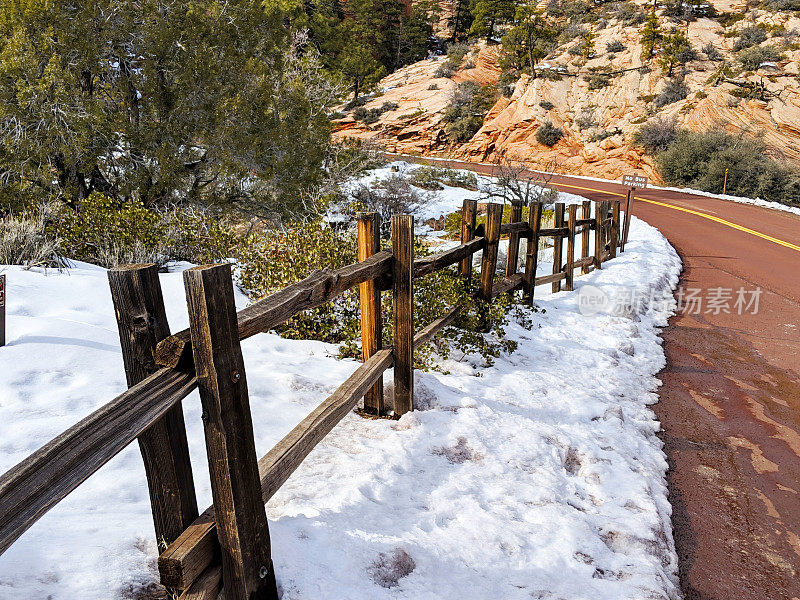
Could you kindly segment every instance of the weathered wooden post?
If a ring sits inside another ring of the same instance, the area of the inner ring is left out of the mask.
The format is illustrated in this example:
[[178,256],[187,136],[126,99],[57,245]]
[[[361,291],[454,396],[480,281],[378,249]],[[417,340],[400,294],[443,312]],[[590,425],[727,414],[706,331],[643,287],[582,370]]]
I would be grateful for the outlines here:
[[277,600],[277,590],[271,556],[270,539],[260,483],[244,365],[240,345],[230,264],[195,267],[184,272],[184,281],[188,303],[192,348],[201,400],[217,532],[222,554],[224,597],[228,600]]
[[[485,229],[485,236],[486,244],[482,255],[480,281],[479,298],[488,305],[492,300],[493,284],[497,266],[498,250],[503,212],[503,205],[498,203],[487,203],[487,217]],[[480,326],[483,331],[489,331],[491,324],[487,312],[482,308],[480,318]]]
[[535,202],[530,205],[529,222],[530,231],[526,247],[526,257],[525,270],[523,278],[523,290],[525,301],[532,305],[534,294],[536,274],[538,259],[539,231],[541,227],[541,219],[543,206],[541,202]]
[[630,188],[627,193],[624,221],[622,240],[620,248],[623,252],[627,243],[631,217],[631,213],[634,201],[635,192],[635,188]]
[[[509,234],[509,244],[508,248],[505,275],[510,276],[516,274],[519,254],[520,236],[520,232],[514,231]],[[523,205],[521,201],[512,201],[510,213],[510,223],[517,223],[522,221]]]
[[574,289],[574,269],[575,247],[575,236],[577,208],[576,204],[570,204],[568,208],[568,231],[567,242],[566,273],[564,290],[571,291]]
[[[558,234],[554,236],[553,259],[553,274],[560,273],[562,270],[563,235]],[[554,227],[559,229],[564,227],[564,203],[555,203]],[[557,292],[561,290],[561,280],[552,282],[552,293]]]
[[[583,226],[581,237],[581,259],[586,259],[589,255],[589,245],[591,224],[587,222]],[[591,201],[584,201],[582,204],[582,220],[587,221],[591,218]],[[581,274],[584,275],[589,273],[589,265],[584,263],[581,268]]]
[[610,241],[610,258],[615,258],[617,254],[617,250],[620,242],[620,201],[615,199],[612,203],[612,217]]
[[604,249],[603,234],[604,229],[603,212],[604,202],[594,202],[595,216],[594,231],[595,235],[594,240],[594,267],[597,269],[602,269],[602,257]]
[[503,205],[498,203],[487,203],[487,217],[485,231],[485,235],[486,245],[482,256],[481,269],[480,290],[479,292],[480,298],[487,302],[491,302],[493,283],[496,270],[503,210]]
[[[382,339],[381,294],[377,287],[374,280],[369,280],[359,285],[362,351],[363,360],[366,361],[381,348]],[[358,260],[363,261],[380,251],[380,222],[378,213],[363,213],[358,215]],[[383,402],[383,380],[382,376],[364,396],[364,410],[366,414],[381,415],[385,413]]]
[[[464,199],[462,206],[461,235],[461,244],[464,244],[474,239],[475,235],[477,211],[477,200]],[[465,282],[468,288],[471,280],[472,274],[473,255],[471,255],[460,262],[459,269],[461,275],[465,278]]]
[[0,347],[5,346],[6,330],[6,275],[0,275]]
[[[158,421],[139,436],[138,441],[145,468],[158,547],[161,552],[178,537],[198,516],[197,506],[182,406],[179,402]],[[157,343],[170,335],[157,268],[154,264],[135,264],[120,267],[107,271],[119,333],[128,388],[136,385],[156,371],[155,354]]]
[[393,344],[394,362],[394,413],[398,417],[413,409],[413,338],[414,334],[413,313],[413,272],[414,254],[413,217],[409,215],[394,215],[391,222],[393,255],[393,312],[394,334]]

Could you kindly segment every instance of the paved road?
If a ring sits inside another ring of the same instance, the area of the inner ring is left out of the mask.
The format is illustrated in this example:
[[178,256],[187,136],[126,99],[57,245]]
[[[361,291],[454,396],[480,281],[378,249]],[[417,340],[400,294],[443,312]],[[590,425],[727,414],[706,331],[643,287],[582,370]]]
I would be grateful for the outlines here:
[[[687,309],[673,318],[663,334],[668,365],[661,374],[660,402],[653,407],[663,425],[663,439],[671,468],[668,476],[682,586],[687,600],[800,599],[800,215],[679,192],[650,189],[638,191],[633,214],[658,228],[679,252],[684,264],[679,292],[683,290]],[[617,199],[624,195],[621,186],[612,182],[599,182],[567,176],[552,176],[550,186],[597,200]],[[752,290],[761,289],[757,314],[751,314],[752,306],[740,316],[735,306],[739,288],[745,290],[744,301],[753,300]],[[709,293],[725,300],[715,289],[733,290],[729,303],[731,313],[709,311]],[[697,315],[692,307],[687,290],[699,289],[705,304]],[[492,167],[449,161],[453,166],[490,174]]]

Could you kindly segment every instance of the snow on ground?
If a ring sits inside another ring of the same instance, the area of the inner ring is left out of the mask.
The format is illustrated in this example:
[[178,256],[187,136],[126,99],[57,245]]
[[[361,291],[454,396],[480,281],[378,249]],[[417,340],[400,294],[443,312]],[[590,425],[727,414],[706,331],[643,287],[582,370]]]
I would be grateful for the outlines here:
[[[415,216],[418,222],[435,219],[453,212],[460,211],[464,199],[472,199],[482,201],[500,201],[488,197],[487,192],[495,187],[494,178],[473,173],[469,171],[452,169],[455,172],[475,174],[478,184],[478,190],[468,190],[463,188],[444,185],[442,190],[431,192],[415,186],[411,186],[418,194],[427,200],[423,205],[413,207]],[[399,160],[390,163],[383,167],[372,170],[366,175],[355,180],[349,189],[354,189],[356,185],[369,185],[379,180],[386,180],[393,176],[409,176],[416,170],[426,166]],[[579,204],[587,199],[577,195],[559,191],[557,201],[567,204]]]
[[[576,292],[549,293],[549,286],[539,286],[531,330],[512,322],[506,334],[520,343],[518,351],[477,372],[469,359],[446,361],[447,374],[416,372],[416,395],[421,408],[397,421],[363,419],[352,413],[319,445],[267,506],[277,576],[284,600],[316,599],[610,599],[679,598],[665,476],[667,465],[651,409],[664,359],[658,332],[671,312],[680,263],[676,253],[656,230],[634,218],[626,252],[600,270],[576,279]],[[101,268],[80,264],[62,272],[8,268],[8,346],[0,349],[0,473],[126,388],[106,273]],[[138,450],[133,443],[39,521],[0,558],[0,599],[126,599],[156,578],[156,554],[146,484]],[[334,359],[335,346],[262,334],[243,342],[258,455],[262,455],[352,373],[358,363]],[[211,502],[197,393],[183,401],[200,510]],[[593,286],[616,298],[633,288],[669,301],[637,304],[618,313],[581,314],[577,302]],[[188,325],[181,272],[160,276],[173,332]],[[549,272],[546,252],[539,272]]]

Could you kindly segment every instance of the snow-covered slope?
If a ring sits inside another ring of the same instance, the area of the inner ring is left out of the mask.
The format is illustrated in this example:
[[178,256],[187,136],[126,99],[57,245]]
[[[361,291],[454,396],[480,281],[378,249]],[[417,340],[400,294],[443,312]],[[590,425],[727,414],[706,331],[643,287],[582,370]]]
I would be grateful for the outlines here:
[[[314,451],[268,505],[275,566],[284,599],[410,599],[499,598],[630,599],[679,597],[664,475],[667,465],[656,433],[659,426],[648,405],[656,401],[657,373],[665,362],[657,330],[666,324],[671,302],[643,305],[622,313],[585,316],[577,309],[581,286],[592,284],[612,294],[635,288],[666,296],[677,282],[680,263],[676,253],[656,230],[634,219],[627,251],[600,271],[576,279],[577,292],[552,295],[543,287],[537,290],[537,304],[547,312],[532,313],[533,329],[511,324],[507,336],[519,341],[519,350],[479,373],[467,361],[448,361],[449,373],[417,373],[418,410],[396,421],[366,420],[350,414]],[[8,267],[8,345],[0,350],[0,473],[124,389],[124,374],[105,271],[87,264],[59,273]],[[53,600],[129,598],[155,580],[155,547],[146,486],[139,452],[134,443],[53,509],[0,558],[0,598],[9,600],[49,598]],[[243,343],[258,454],[262,455],[355,369],[358,363],[333,359],[335,348],[321,343],[284,340],[265,333]],[[197,393],[183,402],[201,511],[211,502]],[[180,272],[161,275],[172,330],[188,324]]]

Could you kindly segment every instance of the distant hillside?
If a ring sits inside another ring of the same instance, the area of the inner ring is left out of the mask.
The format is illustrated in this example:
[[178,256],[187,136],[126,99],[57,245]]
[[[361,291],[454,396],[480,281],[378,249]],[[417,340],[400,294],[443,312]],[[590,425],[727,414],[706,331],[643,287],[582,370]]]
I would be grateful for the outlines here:
[[[728,0],[714,0],[713,7],[694,4],[702,11],[715,13],[710,17],[673,18],[674,8],[660,6],[656,12],[664,40],[650,60],[643,60],[642,35],[653,3],[618,2],[596,5],[592,19],[566,30],[537,66],[535,79],[528,74],[509,79],[513,72],[502,68],[502,45],[473,44],[449,78],[446,56],[414,63],[384,78],[379,85],[381,92],[358,111],[348,110],[335,124],[334,138],[378,139],[388,150],[492,161],[502,155],[570,173],[615,178],[636,168],[659,182],[654,159],[633,143],[634,132],[653,118],[674,118],[679,126],[700,132],[719,124],[731,132],[744,130],[762,137],[772,155],[800,162],[800,82],[797,77],[800,54],[800,17],[797,12],[753,8]],[[667,38],[674,30],[685,34],[691,49],[680,57],[670,78],[665,61]],[[485,91],[479,102],[454,97],[456,91],[475,93],[464,82],[500,88],[487,104]],[[536,140],[541,126],[548,121],[564,134],[551,148]],[[478,118],[477,127],[461,121],[453,125],[453,100],[464,105],[460,118]],[[591,48],[587,51],[582,45],[588,37]]]

